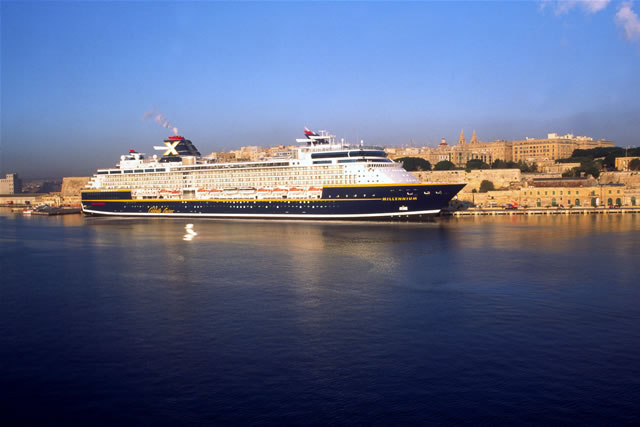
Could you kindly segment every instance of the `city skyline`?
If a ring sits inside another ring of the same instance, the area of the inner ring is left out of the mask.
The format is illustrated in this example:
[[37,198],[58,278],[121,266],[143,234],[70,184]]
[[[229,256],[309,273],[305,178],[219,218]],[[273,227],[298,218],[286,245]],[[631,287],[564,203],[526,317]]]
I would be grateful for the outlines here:
[[408,144],[436,146],[442,137],[454,144],[462,128],[469,136],[474,129],[482,141],[542,137],[550,132],[571,133],[612,140],[617,146],[638,145],[635,126],[640,113],[640,25],[636,12],[640,6],[630,2],[568,2],[340,3],[34,3],[2,2],[2,113],[0,174],[18,172],[24,178],[91,174],[99,167],[111,167],[129,147],[152,155],[152,147],[176,130],[195,143],[202,153],[231,150],[250,145],[269,146],[293,143],[304,127],[327,130],[354,143],[363,138],[366,144],[396,146]]

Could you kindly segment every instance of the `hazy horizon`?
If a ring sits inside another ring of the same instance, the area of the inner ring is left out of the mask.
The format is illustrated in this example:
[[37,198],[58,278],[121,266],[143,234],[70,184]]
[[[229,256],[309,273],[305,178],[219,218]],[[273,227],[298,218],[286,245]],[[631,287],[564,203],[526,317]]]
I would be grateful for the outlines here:
[[640,111],[640,3],[600,1],[553,2],[304,3],[54,2],[1,2],[1,119],[0,174],[15,172],[24,178],[92,175],[97,168],[113,166],[130,147],[149,154],[177,127],[179,134],[191,139],[203,154],[251,145],[269,146],[294,143],[305,127],[325,130],[354,143],[362,139],[369,145],[437,145],[442,137],[454,145],[462,128],[469,140],[474,129],[480,141],[512,140],[569,133],[607,139],[622,147],[640,145],[636,129]]

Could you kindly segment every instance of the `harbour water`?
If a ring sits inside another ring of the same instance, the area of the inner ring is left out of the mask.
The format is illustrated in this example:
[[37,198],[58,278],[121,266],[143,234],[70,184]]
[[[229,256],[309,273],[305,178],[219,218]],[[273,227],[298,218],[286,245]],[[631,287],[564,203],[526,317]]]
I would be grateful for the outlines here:
[[2,209],[0,217],[0,416],[8,424],[288,424],[507,423],[530,424],[639,424],[640,409],[640,215],[445,218],[428,223],[279,222],[168,219],[85,218],[78,215],[55,217],[25,217]]

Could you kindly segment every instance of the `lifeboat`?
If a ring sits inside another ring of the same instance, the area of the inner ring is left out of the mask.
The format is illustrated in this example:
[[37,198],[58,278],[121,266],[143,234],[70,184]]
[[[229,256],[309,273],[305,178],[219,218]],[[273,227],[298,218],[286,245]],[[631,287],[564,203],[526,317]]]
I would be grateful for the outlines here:
[[309,187],[308,191],[312,192],[317,191],[322,191],[322,188],[318,187]]
[[160,193],[171,193],[171,190],[163,189],[162,190],[161,188]]
[[216,194],[224,192],[222,191],[224,190],[216,189],[212,189],[208,191],[211,193],[215,193]]
[[267,189],[261,188],[257,190],[258,193],[263,194],[271,193],[272,191],[271,189]]
[[256,192],[256,189],[252,187],[248,187],[250,188],[239,188],[238,191],[242,194],[252,194]]
[[304,189],[300,188],[293,187],[288,189],[289,192],[301,192],[305,191]]
[[274,188],[272,191],[275,193],[276,192],[278,193],[287,192],[287,189],[278,188]]
[[210,190],[202,188],[201,188],[197,190],[197,193],[208,193]]
[[179,190],[174,190],[170,192],[172,193],[170,194],[176,195],[181,194],[181,191]]

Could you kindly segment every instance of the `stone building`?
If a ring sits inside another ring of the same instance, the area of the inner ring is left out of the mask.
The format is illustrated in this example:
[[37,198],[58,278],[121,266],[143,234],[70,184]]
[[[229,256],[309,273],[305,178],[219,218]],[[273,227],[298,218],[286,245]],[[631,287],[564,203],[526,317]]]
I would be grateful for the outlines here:
[[458,199],[471,202],[475,205],[481,207],[500,207],[508,203],[516,204],[521,208],[543,208],[562,207],[567,208],[576,207],[602,207],[613,206],[632,207],[640,205],[640,189],[629,189],[619,185],[611,185],[589,184],[572,186],[550,183],[533,187],[523,187],[517,190],[490,191],[486,193],[459,194]]
[[639,200],[637,192],[620,184],[601,184],[593,178],[557,178],[553,179],[535,179],[521,188],[520,205],[534,207],[551,207],[560,206],[569,207],[573,206],[577,207],[621,206],[636,206]]
[[549,163],[559,159],[570,157],[575,149],[587,149],[599,147],[613,147],[613,142],[604,140],[595,140],[590,137],[569,135],[560,136],[555,133],[549,133],[545,139],[527,138],[525,140],[513,141],[499,140],[491,142],[480,142],[474,130],[471,140],[468,144],[462,130],[458,142],[455,146],[447,145],[445,138],[436,148],[428,147],[405,149],[398,149],[386,150],[390,158],[398,158],[408,156],[422,157],[434,165],[443,160],[451,161],[458,167],[464,167],[469,160],[478,159],[488,164],[492,164],[496,160],[532,163],[545,162]]
[[0,194],[16,194],[22,192],[22,184],[20,179],[19,179],[17,174],[13,173],[14,174],[6,174],[6,178],[0,178]]
[[549,133],[546,138],[541,139],[531,138],[525,138],[525,140],[513,141],[513,161],[517,162],[522,161],[528,163],[535,163],[541,161],[557,160],[570,157],[575,149],[589,149],[601,147],[613,147],[613,142],[604,140],[594,140],[593,138],[584,136],[576,136],[569,134],[561,136],[556,133]]
[[619,171],[629,171],[629,164],[632,160],[636,159],[640,159],[640,157],[635,156],[637,157],[617,157],[615,160],[615,168]]

